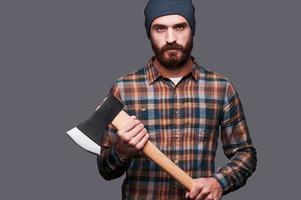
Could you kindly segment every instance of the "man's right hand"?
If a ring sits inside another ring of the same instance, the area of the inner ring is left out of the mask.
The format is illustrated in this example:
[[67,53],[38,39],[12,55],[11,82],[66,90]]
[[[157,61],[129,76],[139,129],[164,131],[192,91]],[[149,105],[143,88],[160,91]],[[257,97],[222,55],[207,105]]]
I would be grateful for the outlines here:
[[124,127],[117,132],[118,134],[117,139],[116,137],[115,151],[121,160],[127,160],[138,154],[143,148],[147,142],[149,138],[149,135],[144,127],[144,125],[134,116],[129,117],[131,118],[130,122]]

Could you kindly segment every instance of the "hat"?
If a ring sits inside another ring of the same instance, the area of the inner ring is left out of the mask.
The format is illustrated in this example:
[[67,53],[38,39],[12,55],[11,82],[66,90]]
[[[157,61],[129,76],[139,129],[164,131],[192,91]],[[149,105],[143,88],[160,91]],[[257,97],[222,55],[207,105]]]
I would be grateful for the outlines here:
[[145,18],[145,26],[147,35],[150,39],[150,31],[151,25],[154,19],[155,19],[162,16],[175,14],[183,16],[188,22],[192,31],[193,36],[195,32],[195,10],[191,0],[149,0],[146,7],[145,8],[144,12]]

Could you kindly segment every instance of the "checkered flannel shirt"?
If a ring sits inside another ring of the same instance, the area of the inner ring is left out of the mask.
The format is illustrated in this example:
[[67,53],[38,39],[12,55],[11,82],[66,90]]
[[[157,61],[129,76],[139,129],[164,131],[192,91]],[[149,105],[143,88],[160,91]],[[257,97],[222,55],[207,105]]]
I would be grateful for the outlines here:
[[[187,75],[176,85],[170,80],[161,76],[154,66],[153,57],[146,66],[117,80],[109,92],[122,101],[128,114],[136,116],[144,125],[150,135],[150,141],[176,164],[193,178],[212,177],[216,179],[222,187],[224,194],[237,189],[245,184],[247,179],[255,170],[257,161],[256,156],[256,151],[252,143],[240,99],[232,83],[222,75],[207,70],[195,61],[191,72]],[[113,149],[116,136],[116,130],[110,124],[101,143],[101,155],[97,157],[97,161],[99,172],[105,179],[110,180],[126,174],[122,187],[122,199],[185,199],[185,189],[158,166],[141,153],[128,161],[121,160]],[[223,150],[229,161],[226,165],[215,170],[215,159],[219,135],[221,139]]]

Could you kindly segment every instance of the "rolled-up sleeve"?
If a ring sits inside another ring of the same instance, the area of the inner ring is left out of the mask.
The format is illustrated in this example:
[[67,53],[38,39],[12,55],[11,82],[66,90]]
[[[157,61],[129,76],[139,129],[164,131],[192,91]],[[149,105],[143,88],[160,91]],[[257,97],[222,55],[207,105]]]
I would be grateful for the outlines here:
[[255,171],[257,163],[256,149],[254,148],[249,132],[243,109],[240,99],[232,83],[228,82],[226,87],[224,100],[222,120],[221,121],[221,139],[223,146],[223,150],[225,154],[229,159],[229,162],[224,166],[220,168],[214,173],[212,177],[216,179],[221,185],[223,190],[223,194],[225,194],[235,190],[245,185],[247,180],[252,174]]

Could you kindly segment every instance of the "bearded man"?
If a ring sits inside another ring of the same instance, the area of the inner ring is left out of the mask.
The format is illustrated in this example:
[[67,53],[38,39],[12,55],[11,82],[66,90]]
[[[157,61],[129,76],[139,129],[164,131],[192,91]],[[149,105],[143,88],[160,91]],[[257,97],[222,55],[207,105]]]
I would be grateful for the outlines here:
[[[256,167],[256,151],[252,143],[240,99],[232,83],[222,75],[208,70],[198,64],[195,58],[191,54],[195,32],[195,9],[191,0],[149,0],[145,9],[145,26],[147,35],[150,40],[154,55],[144,67],[118,79],[111,89],[111,94],[121,100],[125,106],[125,110],[131,115],[132,120],[122,129],[118,131],[109,125],[101,144],[101,155],[97,157],[99,172],[105,179],[110,180],[126,174],[122,187],[122,199],[184,199],[219,200],[222,196],[243,186]],[[141,153],[144,146],[149,139],[154,144],[177,165],[194,178],[195,184],[191,191],[187,191],[159,167]],[[222,167],[215,169],[215,158],[219,135],[220,135],[225,155],[229,158],[229,162]]]

